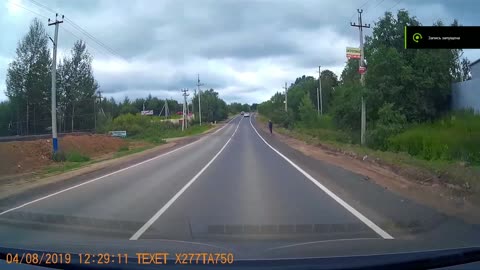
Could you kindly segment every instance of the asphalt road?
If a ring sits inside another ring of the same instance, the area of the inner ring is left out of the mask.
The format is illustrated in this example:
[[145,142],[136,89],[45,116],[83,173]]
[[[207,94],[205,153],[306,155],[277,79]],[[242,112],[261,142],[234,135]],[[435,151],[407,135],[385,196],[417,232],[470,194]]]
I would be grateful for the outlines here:
[[[255,129],[255,117],[237,117],[216,132],[175,150],[109,174],[88,180],[73,186],[37,196],[32,195],[13,205],[0,209],[0,238],[6,243],[27,246],[33,242],[47,244],[53,240],[70,242],[105,239],[147,243],[158,241],[188,241],[206,243],[227,243],[231,246],[237,244],[243,246],[250,241],[260,240],[262,248],[285,246],[314,241],[324,242],[362,241],[366,243],[416,239],[431,240],[435,248],[441,243],[466,245],[471,241],[479,241],[472,235],[477,229],[453,218],[447,217],[431,209],[418,205],[365,180],[361,176],[303,155],[276,140],[274,136]],[[457,233],[453,236],[448,234],[453,230]]]

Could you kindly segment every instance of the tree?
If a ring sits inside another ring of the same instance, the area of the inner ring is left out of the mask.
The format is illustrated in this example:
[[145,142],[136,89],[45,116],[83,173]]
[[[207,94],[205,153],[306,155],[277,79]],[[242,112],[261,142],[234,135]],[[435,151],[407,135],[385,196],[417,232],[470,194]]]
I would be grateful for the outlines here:
[[[208,89],[210,90],[202,91],[201,102],[202,122],[211,122],[223,120],[228,117],[228,109],[227,104],[223,100],[219,98],[218,93],[212,89]],[[194,104],[198,104],[198,93],[193,97],[192,101]]]
[[333,95],[334,88],[338,86],[338,79],[335,73],[327,69],[326,69],[321,72],[321,77],[322,97],[322,101],[323,113],[329,113]]
[[299,110],[299,114],[301,122],[300,122],[302,126],[306,127],[310,127],[310,128],[314,126],[314,123],[317,116],[317,112],[311,101],[310,97],[308,93],[306,93],[302,99],[301,103],[298,110]]
[[[71,120],[71,131],[74,132],[75,116],[89,113],[93,115],[93,103],[95,99],[95,93],[98,88],[98,85],[94,77],[91,64],[92,62],[92,58],[86,48],[86,44],[81,40],[75,41],[75,44],[71,51],[71,56],[64,58],[63,63],[59,67],[59,85],[60,107],[64,109],[64,113],[66,114],[66,118]],[[93,127],[92,123],[80,122],[84,125],[77,128]]]
[[11,106],[11,102],[9,101],[3,101],[1,102],[0,103],[0,136],[3,136],[14,135],[16,131],[15,128],[14,124],[11,119],[14,119],[14,115],[13,106]]
[[242,111],[243,110],[242,105],[242,104],[237,102],[233,102],[228,105],[228,109],[229,113],[236,114]]
[[[19,43],[16,50],[16,57],[9,65],[6,77],[6,89],[5,94],[9,99],[15,111],[17,122],[17,134],[29,134],[33,127],[34,132],[48,127],[48,123],[38,127],[35,120],[40,119],[46,119],[50,118],[50,96],[51,82],[50,69],[51,63],[50,52],[48,48],[48,38],[44,26],[38,19],[34,19],[30,25],[29,31]],[[33,115],[34,121],[31,120]]]
[[471,62],[466,58],[464,58],[461,63],[462,69],[462,81],[472,80],[471,79],[471,70],[470,66]]
[[[409,122],[422,122],[438,117],[449,108],[449,97],[451,93],[451,83],[459,80],[460,69],[459,60],[460,51],[447,49],[426,50],[405,50],[402,45],[405,25],[421,25],[414,17],[410,17],[407,11],[399,10],[395,18],[389,11],[375,24],[372,37],[368,38],[365,47],[365,53],[368,60],[368,71],[366,75],[366,97],[368,106],[367,117],[368,121],[373,122],[378,119],[378,110],[386,103],[390,103],[405,116]],[[435,25],[444,25],[440,21]]]

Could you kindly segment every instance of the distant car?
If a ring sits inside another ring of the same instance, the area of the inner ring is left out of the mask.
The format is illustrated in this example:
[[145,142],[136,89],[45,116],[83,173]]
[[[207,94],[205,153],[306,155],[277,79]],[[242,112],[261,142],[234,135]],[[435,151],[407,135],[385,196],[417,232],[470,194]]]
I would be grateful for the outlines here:
[[244,112],[243,111],[239,114],[244,115]]
[[244,117],[249,117],[250,116],[249,113],[244,113]]

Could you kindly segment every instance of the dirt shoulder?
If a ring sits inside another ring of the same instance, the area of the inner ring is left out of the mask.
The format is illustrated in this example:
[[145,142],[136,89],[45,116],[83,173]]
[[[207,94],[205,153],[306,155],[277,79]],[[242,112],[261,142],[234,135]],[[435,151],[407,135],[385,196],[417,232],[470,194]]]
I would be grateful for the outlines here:
[[[39,195],[50,192],[53,190],[67,187],[135,164],[162,154],[195,141],[209,134],[222,127],[224,124],[219,124],[206,131],[201,134],[170,139],[164,144],[156,146],[147,145],[142,142],[130,142],[132,153],[127,152],[122,156],[116,156],[117,152],[117,148],[125,144],[122,139],[112,138],[118,140],[118,144],[114,146],[115,150],[111,151],[101,151],[101,149],[91,152],[95,158],[80,167],[71,169],[62,173],[58,173],[49,176],[44,169],[55,163],[48,158],[45,158],[45,162],[33,164],[29,162],[25,163],[30,165],[31,170],[27,172],[14,174],[0,177],[0,206],[9,204],[13,201],[17,201],[18,197],[28,197],[33,194]],[[29,147],[36,150],[39,145],[42,146],[49,142],[39,141],[27,141],[27,146],[21,145],[26,149]],[[110,143],[105,141],[102,136],[97,136],[93,139],[105,144]],[[49,145],[42,148],[47,154],[50,149]]]
[[[469,222],[476,223],[480,222],[480,205],[476,200],[479,195],[458,186],[444,183],[432,172],[427,171],[423,169],[405,165],[400,167],[396,164],[386,162],[376,157],[362,155],[351,151],[344,150],[324,144],[318,142],[318,140],[308,142],[297,138],[295,133],[280,129],[275,129],[274,134],[276,139],[299,151],[305,155],[328,163],[362,175],[367,179],[389,190],[413,201],[433,208],[443,213],[461,218]],[[261,119],[257,119],[256,127],[267,132],[267,126]]]

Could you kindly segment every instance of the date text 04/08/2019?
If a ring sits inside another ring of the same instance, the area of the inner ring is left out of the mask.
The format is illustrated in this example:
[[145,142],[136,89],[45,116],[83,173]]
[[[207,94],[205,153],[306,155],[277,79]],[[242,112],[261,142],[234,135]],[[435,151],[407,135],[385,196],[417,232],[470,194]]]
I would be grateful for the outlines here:
[[[76,263],[83,264],[127,264],[131,263],[135,264],[181,264],[185,265],[190,264],[204,264],[208,265],[215,264],[233,264],[234,260],[234,253],[176,253],[172,254],[164,252],[146,253],[148,252],[136,253],[136,258],[129,258],[128,254],[92,253],[52,253],[42,252],[38,253],[31,252],[27,253],[8,253],[6,256],[6,264],[21,264],[44,265],[67,264],[72,264]],[[170,256],[175,254],[175,260]]]

